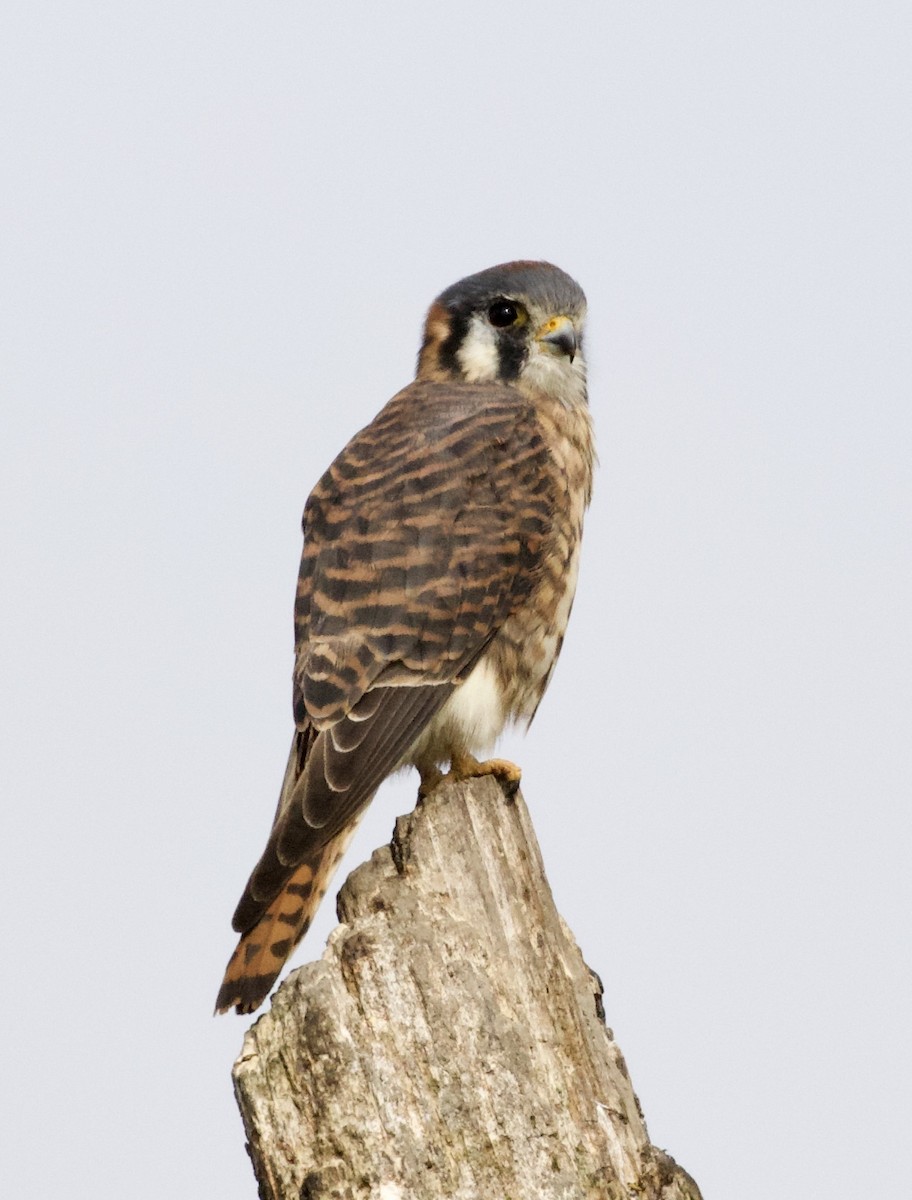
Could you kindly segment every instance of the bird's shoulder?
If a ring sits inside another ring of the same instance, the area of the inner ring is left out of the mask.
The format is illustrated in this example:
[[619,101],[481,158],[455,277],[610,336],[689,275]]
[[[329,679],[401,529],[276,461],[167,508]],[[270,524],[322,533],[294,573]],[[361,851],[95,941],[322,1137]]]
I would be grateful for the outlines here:
[[447,475],[450,488],[480,472],[489,473],[499,465],[508,466],[518,455],[545,454],[544,435],[534,406],[518,389],[502,383],[478,384],[416,380],[396,394],[370,422],[353,436],[322,475],[309,496],[304,513],[305,530],[314,534],[327,518],[365,519],[376,503],[413,491],[426,492],[435,473]]

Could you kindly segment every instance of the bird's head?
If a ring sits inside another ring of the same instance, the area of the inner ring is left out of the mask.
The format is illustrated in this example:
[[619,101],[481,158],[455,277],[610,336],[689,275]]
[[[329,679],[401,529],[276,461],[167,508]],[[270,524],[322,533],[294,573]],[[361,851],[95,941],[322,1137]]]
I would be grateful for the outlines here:
[[418,364],[418,378],[443,381],[494,382],[513,384],[529,394],[546,394],[568,405],[586,402],[586,375],[583,348],[583,329],[586,312],[586,297],[577,283],[563,271],[547,262],[521,261],[498,265],[461,280],[441,293],[429,309]]

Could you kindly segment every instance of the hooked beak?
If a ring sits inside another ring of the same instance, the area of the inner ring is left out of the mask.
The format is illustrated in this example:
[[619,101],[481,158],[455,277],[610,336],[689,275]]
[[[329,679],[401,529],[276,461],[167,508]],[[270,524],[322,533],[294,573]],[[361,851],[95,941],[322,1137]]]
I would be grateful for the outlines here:
[[572,362],[578,350],[578,340],[576,331],[571,320],[566,316],[553,316],[537,331],[536,338],[545,350],[554,354],[568,356]]

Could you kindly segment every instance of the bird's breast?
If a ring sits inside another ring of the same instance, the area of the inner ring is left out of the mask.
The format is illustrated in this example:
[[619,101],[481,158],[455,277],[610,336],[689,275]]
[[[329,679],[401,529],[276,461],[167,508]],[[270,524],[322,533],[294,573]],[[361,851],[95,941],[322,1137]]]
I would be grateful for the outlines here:
[[584,513],[590,498],[594,452],[588,409],[573,413],[551,409],[539,414],[551,455],[551,526],[543,548],[541,562],[529,594],[504,623],[488,654],[501,680],[507,719],[531,720],[548,685],[563,643],[577,584]]
[[572,546],[562,542],[562,553],[554,557],[546,567],[539,582],[523,605],[505,623],[491,647],[488,658],[501,682],[506,719],[531,721],[549,683],[561,649],[574,597],[579,567],[579,538]]

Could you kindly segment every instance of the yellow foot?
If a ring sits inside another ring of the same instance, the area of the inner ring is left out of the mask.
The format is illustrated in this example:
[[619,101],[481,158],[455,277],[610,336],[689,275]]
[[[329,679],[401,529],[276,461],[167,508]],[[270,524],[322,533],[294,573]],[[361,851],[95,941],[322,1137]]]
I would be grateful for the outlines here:
[[454,756],[448,777],[460,781],[470,778],[492,775],[499,782],[507,798],[512,799],[518,790],[521,779],[521,768],[509,760],[499,759],[490,759],[480,763],[470,755]]

